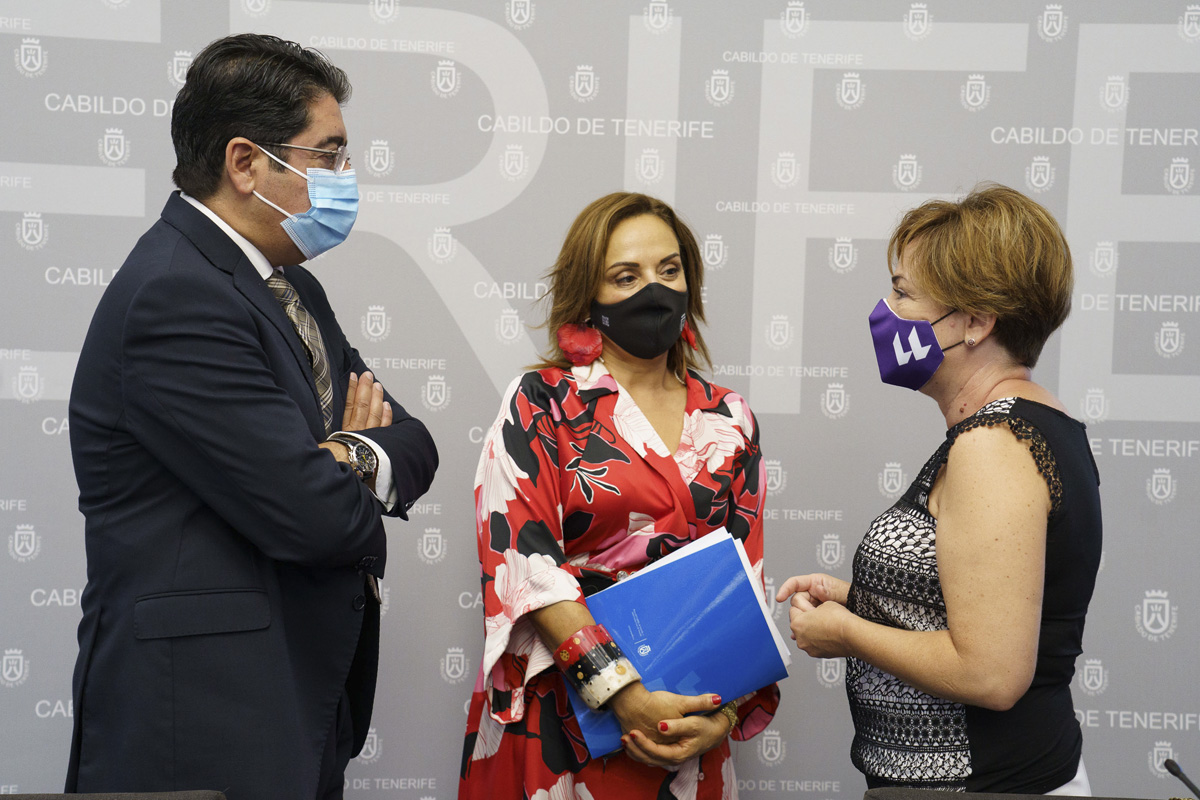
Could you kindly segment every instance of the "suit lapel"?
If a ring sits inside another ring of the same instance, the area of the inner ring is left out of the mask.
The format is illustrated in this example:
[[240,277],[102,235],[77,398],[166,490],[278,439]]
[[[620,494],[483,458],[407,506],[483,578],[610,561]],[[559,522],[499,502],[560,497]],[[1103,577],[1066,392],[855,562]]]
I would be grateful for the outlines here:
[[[211,220],[176,193],[172,193],[162,213],[163,220],[179,230],[195,245],[214,267],[230,274],[234,286],[274,327],[287,345],[310,390],[313,403],[302,403],[300,397],[295,398],[317,439],[324,440],[324,423],[321,415],[320,402],[309,357],[295,328],[265,281],[238,245]],[[338,409],[338,388],[334,386],[334,408]]]
[[321,412],[320,398],[316,385],[310,358],[296,329],[272,291],[250,261],[244,256],[233,272],[234,286],[269,320],[285,341],[310,391],[312,403],[298,402],[318,441],[325,440],[325,427]]

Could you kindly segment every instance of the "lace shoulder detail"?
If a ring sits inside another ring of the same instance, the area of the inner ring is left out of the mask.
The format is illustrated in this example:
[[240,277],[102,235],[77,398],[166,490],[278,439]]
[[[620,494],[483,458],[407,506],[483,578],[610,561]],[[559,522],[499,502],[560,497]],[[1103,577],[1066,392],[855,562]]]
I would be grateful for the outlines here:
[[1063,488],[1057,462],[1043,434],[1029,420],[1011,413],[1017,398],[1009,397],[988,403],[973,415],[955,425],[948,431],[945,448],[948,457],[949,446],[963,433],[981,427],[992,427],[1004,423],[1018,440],[1026,443],[1037,468],[1048,486],[1051,502],[1051,517],[1058,512],[1062,500]]

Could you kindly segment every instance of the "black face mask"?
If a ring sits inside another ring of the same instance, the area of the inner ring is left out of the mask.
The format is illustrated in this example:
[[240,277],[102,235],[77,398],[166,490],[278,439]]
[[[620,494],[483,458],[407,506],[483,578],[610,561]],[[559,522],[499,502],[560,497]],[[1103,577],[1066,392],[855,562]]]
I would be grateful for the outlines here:
[[665,353],[678,341],[685,323],[688,304],[688,291],[675,291],[659,283],[651,283],[633,295],[617,303],[605,304],[593,301],[590,309],[593,326],[634,357],[652,359]]

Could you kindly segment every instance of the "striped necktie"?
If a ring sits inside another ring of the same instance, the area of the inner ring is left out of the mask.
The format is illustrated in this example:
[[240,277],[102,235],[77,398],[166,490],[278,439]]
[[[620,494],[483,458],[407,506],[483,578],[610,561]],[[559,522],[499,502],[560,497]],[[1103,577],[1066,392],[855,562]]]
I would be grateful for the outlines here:
[[332,432],[333,400],[329,363],[325,346],[319,329],[315,321],[301,303],[298,295],[293,286],[283,276],[277,269],[266,281],[268,286],[275,295],[295,328],[309,355],[315,383],[320,399],[321,409],[326,435]]

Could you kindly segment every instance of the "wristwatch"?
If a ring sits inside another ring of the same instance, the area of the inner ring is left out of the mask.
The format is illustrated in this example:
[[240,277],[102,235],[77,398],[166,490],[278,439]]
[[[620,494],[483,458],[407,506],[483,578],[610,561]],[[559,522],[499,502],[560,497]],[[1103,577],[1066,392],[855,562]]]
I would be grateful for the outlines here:
[[378,461],[375,453],[370,446],[355,437],[339,433],[335,433],[329,437],[329,441],[334,441],[342,444],[348,448],[349,465],[360,479],[365,481],[374,477],[378,465]]

